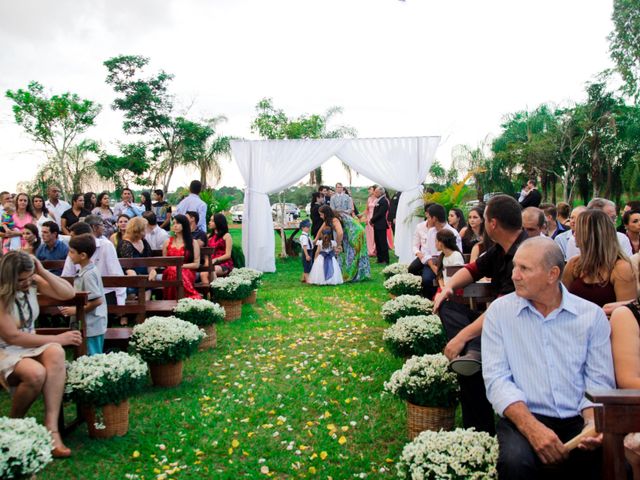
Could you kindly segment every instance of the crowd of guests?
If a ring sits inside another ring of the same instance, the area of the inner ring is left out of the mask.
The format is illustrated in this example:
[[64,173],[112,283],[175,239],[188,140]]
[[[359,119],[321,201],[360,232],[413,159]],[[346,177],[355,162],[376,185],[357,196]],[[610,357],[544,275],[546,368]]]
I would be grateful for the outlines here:
[[[557,478],[600,478],[602,435],[583,435],[577,449],[569,451],[563,443],[594,426],[593,405],[585,398],[585,392],[614,388],[640,388],[640,305],[638,301],[638,276],[640,228],[640,204],[633,201],[624,205],[621,225],[616,229],[618,216],[615,203],[599,197],[571,210],[568,204],[543,204],[532,180],[522,191],[520,201],[505,195],[496,195],[485,204],[472,208],[466,218],[456,208],[447,212],[440,204],[425,205],[425,220],[417,226],[414,237],[414,260],[408,271],[422,277],[423,295],[433,298],[448,339],[444,352],[459,379],[464,426],[497,434],[500,448],[498,471],[500,479]],[[471,310],[466,303],[453,300],[472,282],[490,282],[496,298],[484,312]],[[636,479],[640,478],[640,434],[630,434],[625,440],[627,458]],[[447,266],[462,267],[449,278],[442,276]]]

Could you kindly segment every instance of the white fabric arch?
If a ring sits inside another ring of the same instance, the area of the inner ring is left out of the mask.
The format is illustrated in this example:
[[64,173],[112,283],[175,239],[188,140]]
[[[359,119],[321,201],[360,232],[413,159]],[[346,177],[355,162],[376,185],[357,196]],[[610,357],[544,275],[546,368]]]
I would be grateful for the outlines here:
[[419,220],[412,217],[412,213],[419,204],[422,191],[422,184],[435,155],[440,137],[399,137],[395,138],[351,139],[231,141],[232,152],[247,186],[245,190],[242,235],[243,248],[247,266],[265,272],[275,272],[275,239],[268,195],[295,183],[334,155],[351,167],[384,187],[402,191],[396,216],[395,251],[402,263],[409,263],[413,258],[411,244],[414,229]]

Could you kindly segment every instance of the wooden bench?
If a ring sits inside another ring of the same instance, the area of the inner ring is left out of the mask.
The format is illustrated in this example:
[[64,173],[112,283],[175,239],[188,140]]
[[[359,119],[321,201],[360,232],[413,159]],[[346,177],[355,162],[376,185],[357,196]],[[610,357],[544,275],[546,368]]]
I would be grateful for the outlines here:
[[213,247],[202,247],[200,249],[201,265],[196,271],[200,273],[208,273],[209,281],[206,283],[201,281],[195,284],[196,290],[205,298],[211,299],[211,291],[209,283],[213,280],[215,267],[210,260],[215,250]]
[[624,390],[619,389],[595,392],[587,392],[586,397],[596,404],[595,411],[595,418],[596,430],[603,433],[603,480],[617,480],[627,478],[623,440],[626,434],[632,432],[640,432],[640,390]]

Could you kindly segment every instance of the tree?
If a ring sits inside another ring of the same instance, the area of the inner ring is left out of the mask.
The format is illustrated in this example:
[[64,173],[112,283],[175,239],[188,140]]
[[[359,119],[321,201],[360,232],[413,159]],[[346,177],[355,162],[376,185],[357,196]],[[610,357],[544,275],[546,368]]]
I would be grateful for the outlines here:
[[[315,114],[309,115],[302,115],[296,118],[289,118],[282,109],[275,109],[272,98],[263,98],[256,106],[256,117],[251,125],[251,131],[256,132],[261,136],[268,139],[311,139],[353,137],[358,134],[353,127],[341,125],[329,130],[328,125],[335,116],[342,113],[342,108],[335,106],[328,109],[324,115]],[[322,181],[322,171],[320,167],[311,172],[310,183],[319,186]],[[353,171],[343,162],[343,165],[351,183]]]
[[73,183],[73,178],[65,173],[75,170],[72,157],[74,148],[81,148],[76,153],[82,152],[83,147],[75,143],[79,136],[95,124],[95,120],[102,107],[90,100],[82,99],[76,94],[67,92],[59,95],[47,96],[42,85],[37,82],[31,82],[26,90],[20,89],[16,91],[7,90],[6,97],[14,102],[12,109],[16,123],[21,126],[33,140],[43,145],[51,164],[56,166],[63,193],[67,196],[72,193]]
[[100,155],[100,160],[94,165],[99,176],[105,179],[113,181],[118,192],[132,183],[144,184],[144,180],[141,177],[148,171],[150,162],[147,158],[147,145],[143,142],[128,144],[119,145],[120,155],[111,155],[104,152]]
[[623,91],[637,101],[640,94],[638,83],[640,72],[640,32],[640,0],[614,0],[614,7],[612,17],[614,29],[609,35],[610,47],[610,55],[616,65],[616,69],[622,77],[625,83]]

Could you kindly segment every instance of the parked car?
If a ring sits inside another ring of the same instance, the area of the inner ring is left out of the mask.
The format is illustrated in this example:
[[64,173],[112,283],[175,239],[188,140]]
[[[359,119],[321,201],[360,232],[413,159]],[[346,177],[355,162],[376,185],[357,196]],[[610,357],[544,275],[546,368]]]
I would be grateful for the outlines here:
[[243,204],[237,204],[239,205],[235,205],[230,208],[230,212],[232,217],[232,221],[235,223],[242,223],[242,221],[244,206]]
[[[295,204],[291,203],[284,203],[285,212],[285,216],[291,214],[294,220],[300,217],[300,209]],[[282,203],[277,203],[272,205],[272,215],[274,219],[278,216],[280,216],[282,211]]]
[[489,192],[491,193],[487,193],[483,196],[483,200],[485,204],[486,203],[492,198],[495,196],[499,195],[503,195],[503,193],[501,192]]

